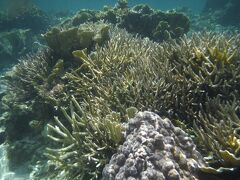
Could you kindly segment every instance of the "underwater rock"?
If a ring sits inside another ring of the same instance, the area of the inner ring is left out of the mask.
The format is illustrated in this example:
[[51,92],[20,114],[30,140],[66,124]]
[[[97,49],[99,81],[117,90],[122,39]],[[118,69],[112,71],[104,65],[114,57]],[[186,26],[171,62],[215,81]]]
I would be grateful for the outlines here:
[[198,167],[204,165],[203,159],[199,152],[195,149],[196,147],[192,140],[184,131],[177,127],[174,127],[168,118],[163,119],[156,114],[146,111],[144,112],[140,112],[132,119],[130,119],[126,133],[126,140],[120,148],[117,153],[113,155],[109,163],[105,167],[103,171],[103,176],[107,179],[126,179],[130,178],[139,179],[193,179],[197,178]]

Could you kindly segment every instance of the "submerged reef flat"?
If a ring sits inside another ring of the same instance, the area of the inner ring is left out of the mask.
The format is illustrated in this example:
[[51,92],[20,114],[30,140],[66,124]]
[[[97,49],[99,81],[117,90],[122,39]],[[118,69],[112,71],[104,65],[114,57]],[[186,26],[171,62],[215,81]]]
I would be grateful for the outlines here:
[[[233,179],[239,174],[240,164],[240,84],[240,35],[236,33],[202,32],[186,34],[190,29],[189,18],[185,15],[174,11],[164,12],[153,9],[146,5],[137,5],[130,9],[126,0],[119,0],[115,7],[104,7],[103,11],[93,10],[82,10],[72,17],[51,28],[42,34],[42,40],[46,46],[42,46],[37,52],[23,56],[18,63],[1,76],[1,113],[1,120],[3,140],[8,145],[6,151],[9,162],[9,171],[19,174],[21,169],[29,179],[166,179]],[[0,37],[10,46],[15,47],[13,39],[11,42],[12,30]],[[142,26],[146,21],[148,26]],[[22,41],[28,43],[27,38]]]

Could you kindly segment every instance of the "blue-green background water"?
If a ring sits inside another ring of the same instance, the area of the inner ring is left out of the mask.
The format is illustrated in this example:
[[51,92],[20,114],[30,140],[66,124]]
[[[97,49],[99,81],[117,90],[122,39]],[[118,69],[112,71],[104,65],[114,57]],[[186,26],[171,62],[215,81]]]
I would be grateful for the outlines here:
[[[116,4],[116,0],[35,0],[34,3],[36,4],[44,10],[49,11],[67,11],[65,10],[75,11],[83,8],[98,9],[102,8],[105,5],[109,5],[113,6]],[[129,0],[129,5],[131,6],[142,3],[147,4],[155,8],[161,9],[162,10],[166,10],[175,8],[180,7],[188,7],[192,9],[193,11],[198,12],[202,9],[206,0]],[[4,8],[3,4],[4,4],[10,0],[0,0],[0,5],[3,9]]]

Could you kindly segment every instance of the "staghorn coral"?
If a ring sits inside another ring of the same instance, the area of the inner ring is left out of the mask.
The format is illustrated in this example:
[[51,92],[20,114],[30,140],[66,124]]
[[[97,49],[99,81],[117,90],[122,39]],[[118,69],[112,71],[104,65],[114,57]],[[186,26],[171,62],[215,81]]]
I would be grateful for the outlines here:
[[[84,50],[73,51],[73,55],[80,60],[82,65],[71,72],[66,73],[64,79],[68,83],[66,84],[67,92],[75,96],[73,100],[77,109],[82,109],[79,115],[79,117],[73,113],[74,109],[70,106],[72,114],[67,116],[64,111],[66,117],[70,117],[70,127],[66,125],[62,125],[65,121],[56,119],[57,123],[57,127],[49,126],[51,130],[58,132],[54,137],[50,136],[55,141],[57,141],[56,136],[62,135],[63,140],[59,140],[60,146],[53,150],[49,149],[51,160],[55,167],[56,172],[62,172],[64,177],[89,178],[94,178],[99,177],[104,166],[115,152],[120,142],[119,138],[109,137],[112,133],[105,134],[107,125],[104,119],[111,117],[112,112],[120,112],[113,114],[117,115],[119,127],[121,122],[133,117],[139,107],[146,108],[153,99],[148,99],[149,95],[147,89],[152,82],[146,83],[138,82],[135,87],[134,77],[130,77],[135,74],[138,81],[143,77],[138,77],[137,69],[134,69],[135,65],[139,65],[139,71],[142,67],[143,63],[148,61],[152,51],[149,46],[157,48],[158,45],[146,39],[142,41],[127,33],[123,30],[117,29],[111,29],[111,38],[106,48],[98,47],[89,57]],[[103,134],[93,134],[92,130],[88,126],[88,122],[95,122],[95,125],[102,129]],[[100,148],[108,144],[114,144],[113,149],[109,145],[110,150],[105,155],[105,150]],[[92,154],[93,159],[87,159],[88,153]],[[145,67],[142,71],[151,74],[151,72],[145,70],[149,67]],[[110,118],[108,124],[116,122]],[[104,140],[103,144],[100,144],[99,138]],[[78,143],[90,140],[89,143]],[[75,118],[81,123],[76,123],[74,119]],[[145,49],[145,51],[136,51],[139,49]],[[139,106],[137,108],[133,108],[135,104]],[[141,94],[136,91],[140,88]],[[82,103],[78,106],[77,101]],[[89,136],[94,138],[85,139]],[[78,133],[81,138],[77,138]],[[128,47],[136,48],[136,50],[130,48]],[[123,133],[120,130],[118,134]],[[86,174],[87,171],[91,173]],[[136,98],[136,104],[134,98]]]
[[[149,109],[168,116],[176,118],[182,122],[185,122],[185,126],[190,127],[193,125],[193,121],[199,119],[198,112],[206,112],[210,117],[214,115],[215,111],[209,112],[207,104],[217,97],[220,100],[215,102],[217,108],[221,102],[231,102],[235,97],[237,106],[239,106],[239,50],[238,34],[230,37],[226,35],[218,36],[212,33],[202,34],[196,34],[189,38],[185,37],[178,41],[173,40],[160,44],[154,43],[146,39],[139,39],[119,29],[112,29],[110,36],[110,40],[105,48],[96,47],[96,52],[88,55],[83,51],[76,51],[72,54],[83,63],[81,67],[70,73],[66,73],[65,78],[70,83],[67,85],[68,91],[73,93],[79,101],[94,101],[95,98],[101,97],[110,108],[124,115],[126,107],[133,106],[140,110],[144,110]],[[225,141],[231,143],[236,143],[234,137],[230,137]],[[232,157],[230,153],[223,152],[224,157]],[[221,156],[215,156],[216,159]],[[220,153],[219,149],[215,149]]]
[[[188,125],[192,125],[194,120],[198,117],[199,111],[207,112],[206,103],[217,97],[224,103],[232,100],[235,96],[237,105],[239,105],[239,40],[238,35],[229,36],[224,33],[221,37],[211,33],[203,34],[196,34],[191,37],[185,37],[176,41],[171,39],[167,42],[160,44],[152,42],[148,38],[142,39],[118,28],[110,28],[110,40],[102,47],[96,46],[95,51],[90,52],[86,49],[81,50],[77,49],[71,52],[73,57],[78,63],[71,61],[67,61],[71,64],[72,69],[63,69],[63,74],[60,73],[62,69],[62,60],[54,59],[45,75],[44,81],[40,81],[32,87],[32,81],[25,81],[25,76],[23,76],[24,68],[20,71],[19,88],[28,91],[32,88],[37,90],[43,88],[45,95],[54,94],[59,91],[60,96],[64,94],[66,102],[61,104],[52,103],[51,108],[56,105],[64,106],[68,106],[68,101],[67,97],[74,96],[77,102],[81,102],[80,105],[86,117],[101,123],[95,125],[103,127],[101,120],[111,117],[112,112],[117,112],[120,121],[122,122],[132,116],[127,115],[127,107],[135,107],[139,110],[150,110],[167,116],[176,118]],[[56,130],[57,134],[51,136],[54,141],[62,133],[71,132],[63,137],[64,141],[60,142],[59,146],[55,146],[55,150],[49,150],[49,157],[52,157],[51,162],[56,173],[61,172],[66,176],[71,173],[75,177],[90,177],[85,174],[83,167],[91,170],[91,177],[99,176],[102,168],[107,162],[112,154],[116,152],[117,144],[107,156],[103,153],[100,157],[93,153],[94,159],[88,165],[88,159],[84,159],[83,153],[92,153],[91,148],[96,151],[94,143],[99,144],[98,138],[90,139],[90,146],[85,146],[81,149],[77,146],[69,147],[67,143],[77,143],[76,138],[82,131],[75,129],[73,132],[74,121],[67,122],[61,116],[56,120],[57,126],[49,126],[51,130]],[[27,123],[21,124],[24,126],[30,125],[35,127],[39,120],[35,121],[32,117],[26,116]],[[36,76],[39,71],[31,71],[25,75],[29,78]],[[41,100],[47,100],[42,98],[38,91],[34,91]],[[78,117],[70,112],[70,119]],[[83,152],[80,157],[74,154],[76,152]],[[116,139],[106,136],[113,139],[107,143],[114,143]],[[86,137],[93,136],[88,130]],[[96,165],[99,159],[101,163],[96,169]],[[34,101],[30,96],[27,103]],[[40,72],[45,69],[37,68]],[[27,76],[33,72],[34,76]],[[62,98],[53,96],[58,100]],[[81,164],[76,163],[74,167],[73,162],[78,162]],[[80,115],[80,119],[85,117]],[[65,128],[61,127],[61,123]],[[234,138],[230,143],[234,142]],[[13,87],[13,94],[15,90]]]
[[240,151],[240,136],[238,130],[240,126],[240,120],[236,113],[236,109],[240,107],[236,105],[236,102],[229,103],[222,105],[218,98],[207,103],[206,104],[208,110],[204,112],[200,112],[197,120],[194,126],[195,131],[197,136],[197,141],[200,148],[205,154],[207,156],[206,161],[210,167],[202,167],[201,170],[207,173],[219,174],[232,168],[240,168],[240,159],[239,155]]
[[165,80],[171,84],[169,90],[164,98],[164,102],[168,109],[175,113],[180,119],[184,119],[191,120],[195,118],[202,106],[206,110],[204,103],[219,96],[222,101],[230,101],[234,98],[239,99],[239,75],[240,71],[239,64],[239,40],[238,35],[229,36],[225,34],[219,36],[213,33],[206,33],[204,34],[196,34],[191,38],[182,38],[180,42],[167,43],[165,48],[168,52],[170,54],[168,62],[171,70]]
[[69,92],[72,91],[76,98],[87,97],[90,95],[100,96],[108,101],[114,110],[122,111],[125,105],[137,107],[140,110],[152,110],[167,115],[171,114],[181,120],[192,122],[201,108],[209,98],[211,99],[220,96],[221,100],[228,101],[232,99],[233,95],[238,99],[239,97],[239,77],[240,70],[238,56],[239,58],[238,34],[231,37],[224,35],[219,37],[211,33],[205,34],[196,34],[191,38],[183,38],[178,42],[173,40],[159,45],[148,40],[136,38],[119,29],[115,29],[110,36],[110,40],[107,46],[103,48],[97,48],[96,51],[88,56],[82,51],[73,53],[76,58],[79,56],[83,65],[70,73],[66,73],[65,78],[70,83],[66,86]]
[[99,179],[101,176],[102,170],[104,166],[108,161],[116,150],[116,149],[123,140],[123,127],[120,122],[120,114],[111,110],[104,105],[104,100],[101,100],[97,103],[85,104],[88,102],[79,104],[73,96],[70,106],[70,114],[65,109],[61,109],[65,117],[70,125],[64,125],[56,116],[55,119],[56,125],[48,124],[49,133],[48,136],[54,141],[61,144],[58,149],[47,148],[47,155],[54,166],[54,173],[52,173],[52,177],[56,177],[62,179]]
[[[78,101],[87,100],[90,98],[99,97],[103,98],[112,110],[120,112],[125,115],[125,109],[131,106],[135,107],[140,110],[149,108],[153,110],[158,109],[155,100],[156,98],[164,88],[163,77],[163,62],[157,60],[152,57],[154,52],[163,52],[163,49],[156,43],[154,43],[146,39],[142,40],[126,33],[126,31],[117,28],[111,30],[110,40],[105,48],[97,47],[95,52],[94,52],[88,56],[85,51],[74,51],[73,55],[81,60],[82,65],[71,72],[65,74],[64,79],[69,82],[66,86],[68,92],[75,96]],[[157,87],[162,85],[162,89]]]
[[[60,88],[62,85],[60,77],[63,70],[63,61],[61,60],[56,64],[51,65],[51,59],[48,52],[39,52],[38,54],[32,55],[28,55],[18,62],[20,63],[16,65],[3,76],[3,82],[6,86],[7,90],[5,94],[2,99],[1,104],[3,106],[4,110],[8,112],[7,123],[7,129],[8,138],[12,141],[20,138],[26,134],[32,133],[36,130],[33,129],[39,128],[42,129],[45,121],[47,121],[52,115],[54,106],[58,104],[61,99],[65,97],[63,93],[65,88]],[[35,122],[39,122],[37,127]],[[56,91],[59,89],[59,92]]]
[[[20,101],[24,102],[31,101],[31,99],[39,97],[46,98],[44,92],[51,88],[54,84],[61,73],[63,66],[63,60],[58,61],[52,68],[51,62],[51,58],[49,56],[49,52],[40,52],[34,55],[30,54],[20,60],[18,64],[5,74],[4,78],[4,82],[7,86],[9,92],[13,93],[16,98],[16,101],[20,102]],[[55,76],[55,82],[52,81]],[[55,70],[58,68],[60,70]],[[61,61],[61,66],[60,64]]]

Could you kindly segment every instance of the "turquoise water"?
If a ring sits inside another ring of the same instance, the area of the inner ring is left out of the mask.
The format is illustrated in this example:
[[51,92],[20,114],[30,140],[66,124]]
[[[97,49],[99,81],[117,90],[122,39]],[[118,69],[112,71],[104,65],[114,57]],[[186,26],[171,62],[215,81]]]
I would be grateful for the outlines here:
[[[115,6],[116,1],[112,0],[73,0],[69,1],[65,0],[50,0],[52,1],[46,0],[34,0],[33,2],[44,10],[49,11],[55,11],[66,10],[75,11],[84,8],[96,9],[100,9],[105,5]],[[129,0],[129,6],[133,6],[137,4],[147,4],[153,7],[154,8],[158,8],[162,10],[166,10],[175,8],[180,7],[188,7],[197,12],[201,11],[204,5],[206,0],[154,0]],[[3,6],[10,2],[7,0],[1,0],[0,3],[0,9],[5,7]],[[9,1],[13,1],[15,0],[11,0]]]
[[[77,10],[83,8],[97,9],[101,9],[103,5],[107,5],[114,6],[116,2],[117,1],[109,0],[73,0],[69,1],[63,0],[50,0],[52,1],[44,0],[35,0],[35,3],[39,5],[41,7],[46,10]],[[129,6],[133,6],[137,4],[147,4],[154,8],[157,8],[162,10],[166,10],[175,8],[180,7],[188,7],[192,9],[194,11],[201,11],[205,3],[205,0],[129,0]]]

